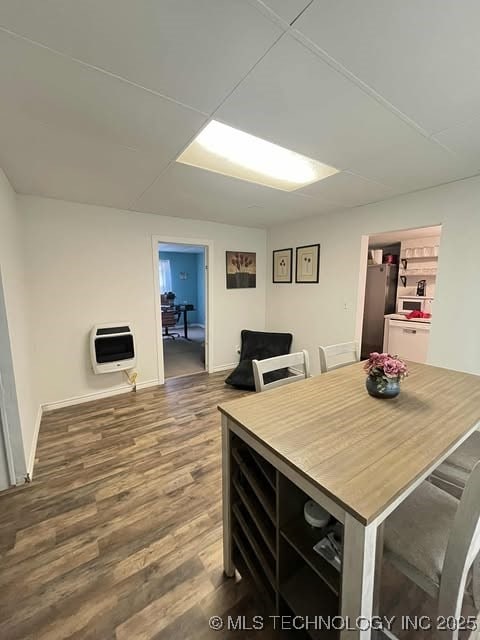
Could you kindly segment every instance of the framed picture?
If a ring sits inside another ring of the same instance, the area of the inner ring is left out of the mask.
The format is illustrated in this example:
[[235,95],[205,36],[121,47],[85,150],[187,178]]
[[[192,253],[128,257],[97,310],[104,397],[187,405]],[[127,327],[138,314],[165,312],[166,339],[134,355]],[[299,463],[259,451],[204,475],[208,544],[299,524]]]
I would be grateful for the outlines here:
[[320,244],[315,244],[296,248],[296,276],[295,281],[298,283],[319,283],[319,266]]
[[292,283],[292,274],[293,248],[288,249],[274,250],[273,253],[273,277],[272,279],[273,283]]
[[226,251],[226,285],[227,289],[251,288],[256,288],[256,253],[233,251]]

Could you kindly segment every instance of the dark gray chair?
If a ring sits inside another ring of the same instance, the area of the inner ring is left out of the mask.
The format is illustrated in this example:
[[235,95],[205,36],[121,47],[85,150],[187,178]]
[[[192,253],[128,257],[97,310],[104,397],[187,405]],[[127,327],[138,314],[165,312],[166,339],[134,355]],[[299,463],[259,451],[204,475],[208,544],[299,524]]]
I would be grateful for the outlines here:
[[[242,330],[241,335],[241,346],[240,361],[237,367],[225,380],[226,384],[242,389],[255,391],[255,384],[252,361],[254,360],[262,360],[290,353],[293,337],[292,333],[262,332],[258,331]],[[287,368],[265,374],[265,384],[290,376]]]

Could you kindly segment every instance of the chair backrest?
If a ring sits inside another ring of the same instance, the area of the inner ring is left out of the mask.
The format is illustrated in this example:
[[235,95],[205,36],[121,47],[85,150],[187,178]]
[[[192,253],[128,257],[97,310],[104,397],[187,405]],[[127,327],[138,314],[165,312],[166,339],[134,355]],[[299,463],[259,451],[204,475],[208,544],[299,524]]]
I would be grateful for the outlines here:
[[[457,510],[452,530],[450,534],[441,577],[439,599],[439,614],[443,616],[452,616],[452,620],[459,620],[462,608],[463,596],[468,575],[473,563],[480,551],[480,462],[478,462],[472,470]],[[458,639],[458,631],[451,636],[454,640]]]
[[[290,354],[283,355],[261,360],[252,360],[256,392],[260,392],[310,377],[309,357],[307,351],[305,350],[299,352]],[[280,370],[283,369],[288,369],[290,375],[266,383],[264,380],[264,374]]]
[[322,373],[360,361],[359,360],[359,352],[357,342],[348,342],[332,345],[319,347],[320,357],[320,368]]
[[177,322],[176,315],[175,311],[171,310],[162,310],[161,316],[162,318],[162,326],[169,326],[167,327],[175,326]]
[[174,307],[176,295],[172,292],[168,292],[170,293],[164,292],[166,293],[161,293],[161,305],[163,306]]

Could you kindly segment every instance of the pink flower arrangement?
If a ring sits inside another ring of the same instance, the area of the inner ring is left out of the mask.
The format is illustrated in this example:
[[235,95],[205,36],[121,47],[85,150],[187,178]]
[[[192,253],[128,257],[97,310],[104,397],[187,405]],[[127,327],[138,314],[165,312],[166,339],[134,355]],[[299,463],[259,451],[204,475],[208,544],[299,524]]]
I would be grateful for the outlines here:
[[377,378],[384,378],[386,383],[389,380],[397,380],[399,381],[408,375],[408,371],[406,363],[398,357],[385,353],[372,352],[363,367],[369,376]]

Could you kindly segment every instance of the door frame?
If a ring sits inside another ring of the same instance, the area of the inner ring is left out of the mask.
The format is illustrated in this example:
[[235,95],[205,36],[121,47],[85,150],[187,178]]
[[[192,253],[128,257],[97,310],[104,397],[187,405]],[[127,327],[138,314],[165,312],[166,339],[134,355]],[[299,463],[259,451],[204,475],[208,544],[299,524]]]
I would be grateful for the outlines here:
[[14,461],[10,438],[8,423],[7,418],[7,413],[5,407],[5,395],[0,372],[0,425],[1,429],[0,438],[0,446],[4,448],[5,459],[7,467],[7,472],[10,485],[13,486],[17,484],[17,480],[15,472]]
[[355,322],[354,339],[358,346],[359,352],[360,352],[362,343],[363,325],[367,273],[368,259],[368,248],[370,235],[362,235],[360,245],[360,259],[357,294],[357,302],[355,318]]
[[164,384],[165,379],[162,328],[161,319],[159,271],[158,266],[158,247],[159,243],[200,246],[204,248],[205,268],[205,351],[205,370],[209,373],[213,373],[213,270],[209,267],[213,263],[214,245],[212,241],[202,238],[187,238],[174,236],[154,235],[152,239],[152,261],[154,296],[155,303],[154,307],[156,334],[157,368],[158,384]]
[[[0,347],[4,357],[0,359],[0,423],[1,427],[0,438],[0,445],[4,450],[10,486],[21,484],[24,480],[25,459],[21,434],[21,428],[13,365],[6,307],[3,284],[2,274],[0,269]],[[15,450],[12,443],[12,438],[15,442]]]

